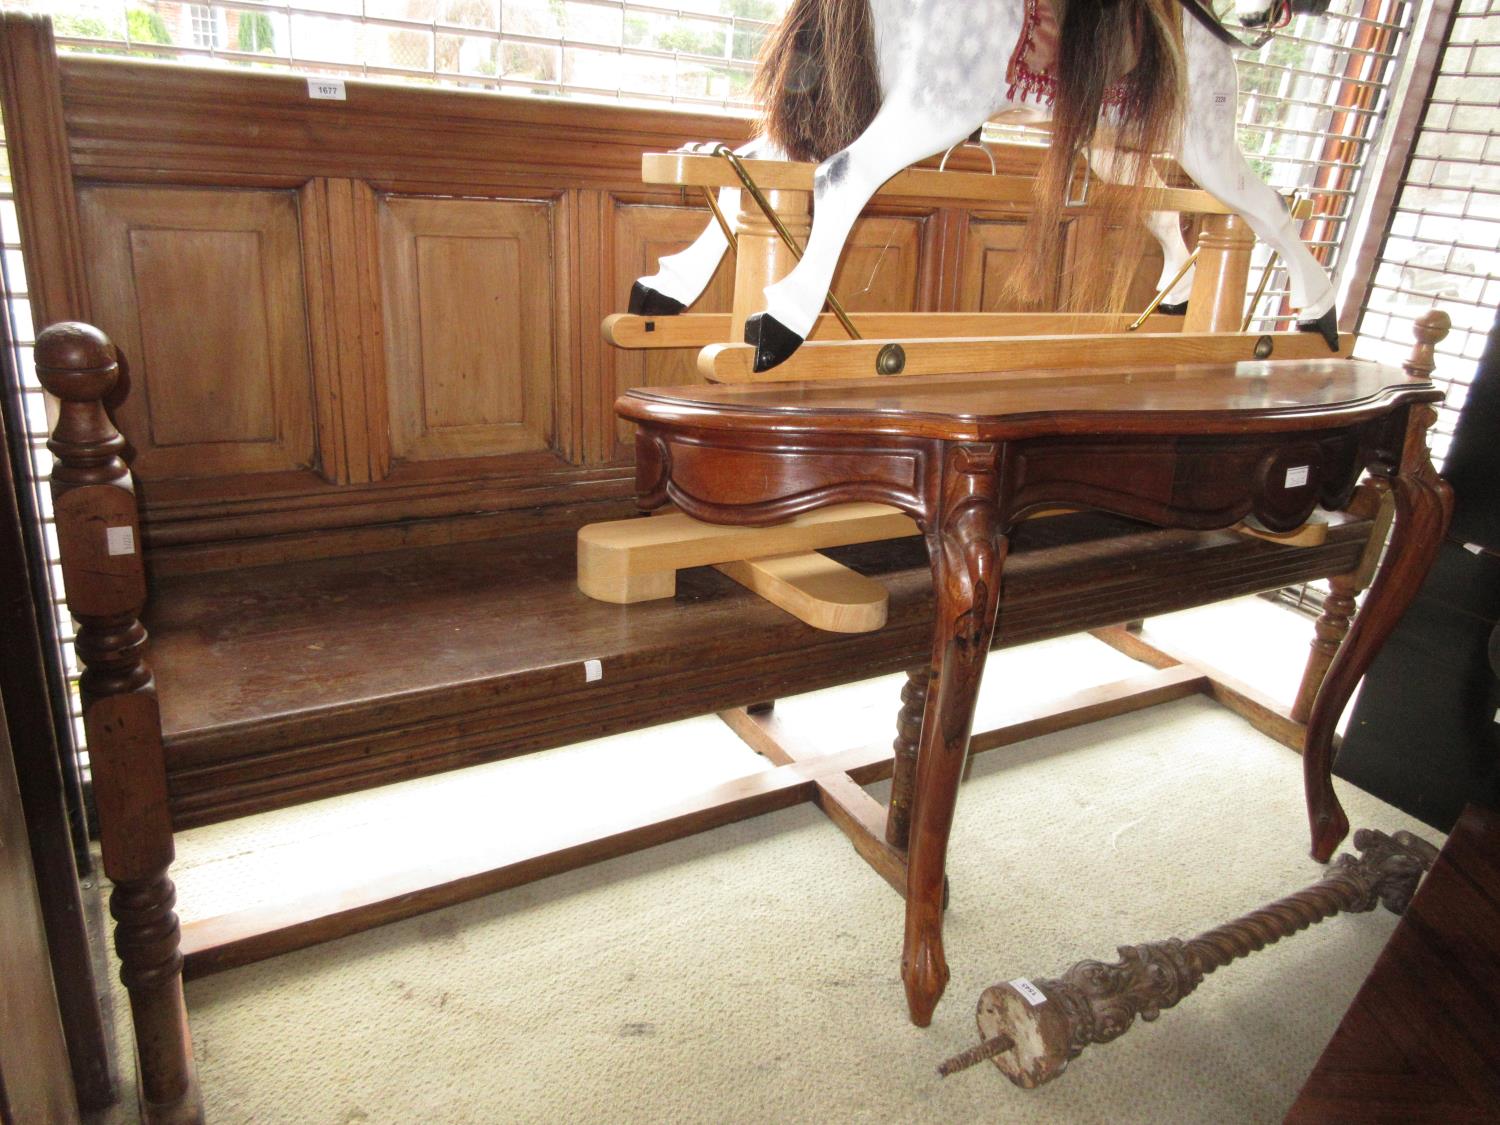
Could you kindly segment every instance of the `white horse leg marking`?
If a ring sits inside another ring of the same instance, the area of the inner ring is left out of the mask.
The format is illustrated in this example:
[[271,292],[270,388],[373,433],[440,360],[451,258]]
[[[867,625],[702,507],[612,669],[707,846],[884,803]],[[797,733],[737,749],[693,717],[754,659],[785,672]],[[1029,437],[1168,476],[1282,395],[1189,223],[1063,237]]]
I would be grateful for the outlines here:
[[[630,296],[629,311],[637,315],[672,315],[680,312],[699,298],[712,278],[729,245],[718,221],[711,220],[693,243],[680,252],[660,258],[656,273],[641,278],[635,283]],[[725,187],[718,190],[717,201],[721,212],[733,228],[740,209],[741,189]],[[780,157],[763,137],[757,137],[735,150],[739,156],[776,159]],[[693,148],[710,153],[717,145],[705,144]]]
[[964,139],[1008,102],[1003,72],[1019,33],[1020,5],[1013,0],[872,0],[882,106],[865,132],[848,148],[824,161],[815,172],[813,225],[804,257],[786,277],[765,289],[766,311],[747,320],[745,338],[757,348],[755,370],[763,371],[786,359],[805,339],[823,305],[849,231],[873,193],[895,173]]
[[1203,188],[1242,215],[1258,236],[1280,254],[1288,269],[1292,304],[1298,311],[1300,323],[1316,322],[1333,308],[1336,292],[1327,272],[1302,242],[1281,197],[1258,177],[1237,145],[1235,120],[1237,77],[1229,50],[1190,20],[1186,25],[1189,90],[1179,160],[1185,172]]
[[983,121],[934,116],[915,109],[904,101],[885,104],[867,130],[849,148],[825,161],[815,172],[814,189],[815,217],[809,242],[801,262],[784,278],[766,288],[766,312],[792,333],[805,339],[821,309],[850,229],[875,190],[896,172],[967,137]]

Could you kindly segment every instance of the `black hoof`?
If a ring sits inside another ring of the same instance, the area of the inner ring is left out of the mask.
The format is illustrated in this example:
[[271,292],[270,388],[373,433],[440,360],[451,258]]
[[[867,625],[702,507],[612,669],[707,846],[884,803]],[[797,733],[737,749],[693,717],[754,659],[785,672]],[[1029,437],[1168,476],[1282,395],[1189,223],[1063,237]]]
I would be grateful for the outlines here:
[[757,313],[747,319],[744,332],[744,342],[755,345],[756,353],[753,370],[758,373],[774,368],[791,356],[803,342],[803,338],[787,328],[768,313]]
[[638,281],[633,284],[628,303],[628,313],[640,316],[674,316],[683,312],[686,306],[682,303],[651,288]]
[[1182,302],[1170,303],[1164,302],[1158,305],[1155,311],[1157,314],[1173,316],[1185,316],[1188,306],[1187,300]]
[[1298,330],[1304,332],[1315,332],[1321,334],[1331,351],[1337,352],[1339,348],[1339,335],[1337,327],[1337,309],[1331,306],[1321,317],[1314,321],[1298,321]]

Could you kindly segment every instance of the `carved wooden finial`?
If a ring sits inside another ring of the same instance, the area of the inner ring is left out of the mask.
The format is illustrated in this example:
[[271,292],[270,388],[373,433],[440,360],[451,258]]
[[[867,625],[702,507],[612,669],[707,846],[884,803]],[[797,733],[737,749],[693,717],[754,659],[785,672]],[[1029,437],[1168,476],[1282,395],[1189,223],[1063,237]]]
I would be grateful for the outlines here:
[[44,329],[37,339],[34,352],[39,380],[50,393],[66,401],[81,402],[99,400],[114,386],[119,374],[118,359],[115,347],[104,333],[91,325],[78,322],[61,322]]
[[106,411],[102,401],[118,381],[120,370],[116,349],[105,334],[89,324],[64,322],[47,327],[38,337],[35,348],[36,373],[44,388],[60,400],[59,415],[47,445],[58,460],[52,479],[62,487],[115,482],[126,477],[128,471],[120,455],[127,446]]
[[1447,313],[1437,309],[1432,309],[1421,315],[1414,324],[1415,345],[1409,358],[1403,365],[1408,374],[1418,377],[1428,378],[1436,367],[1434,347],[1447,336],[1451,327],[1451,319]]

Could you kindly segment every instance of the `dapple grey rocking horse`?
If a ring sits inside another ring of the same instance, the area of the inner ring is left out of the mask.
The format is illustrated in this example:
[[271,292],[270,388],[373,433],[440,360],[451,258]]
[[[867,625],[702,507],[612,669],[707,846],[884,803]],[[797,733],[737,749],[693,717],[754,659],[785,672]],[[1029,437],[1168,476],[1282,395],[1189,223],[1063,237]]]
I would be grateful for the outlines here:
[[[1047,34],[1045,0],[795,0],[763,53],[756,86],[765,106],[764,132],[739,149],[741,155],[819,161],[814,180],[814,219],[808,246],[797,267],[765,290],[765,310],[746,321],[745,340],[756,347],[755,371],[776,367],[801,346],[820,312],[850,228],[876,189],[897,170],[956,145],[1002,112],[1020,110],[1051,117],[1053,138],[1039,181],[1031,234],[1044,242],[1057,237],[1065,187],[1079,152],[1102,180],[1158,184],[1149,156],[1169,150],[1192,180],[1241,215],[1285,261],[1300,330],[1320,332],[1337,349],[1335,293],[1330,277],[1300,240],[1284,203],[1250,168],[1236,141],[1237,76],[1230,45],[1239,43],[1195,0],[1056,0],[1055,56],[1029,54]],[[629,311],[654,316],[678,314],[701,295],[728,246],[724,232],[712,222],[687,249],[660,260],[657,272],[635,282]],[[1175,277],[1189,256],[1175,213],[1156,211],[1140,217],[1163,248],[1162,286]],[[1325,0],[1242,0],[1237,18],[1246,27],[1263,26],[1293,11],[1322,11]],[[1017,289],[1034,294],[1051,260],[1043,245]],[[1163,300],[1180,308],[1191,288],[1191,273],[1179,278]],[[738,190],[725,188],[719,206],[731,220],[738,210]],[[1102,122],[1111,148],[1102,154],[1090,146]]]

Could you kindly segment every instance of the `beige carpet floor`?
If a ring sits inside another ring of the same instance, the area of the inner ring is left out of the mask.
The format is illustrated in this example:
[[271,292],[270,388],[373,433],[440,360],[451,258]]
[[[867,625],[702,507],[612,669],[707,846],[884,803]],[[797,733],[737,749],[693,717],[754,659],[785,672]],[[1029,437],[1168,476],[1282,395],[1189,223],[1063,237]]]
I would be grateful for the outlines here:
[[[982,988],[1000,979],[1055,976],[1079,958],[1114,959],[1116,945],[1194,934],[1314,881],[1301,800],[1300,759],[1206,699],[1194,698],[982,755],[960,797],[949,867],[953,893],[945,930],[952,979],[930,1029],[908,1024],[898,972],[902,903],[817,811],[806,805],[191,984],[187,1000],[211,1122],[791,1122],[814,1121],[1260,1122],[1279,1121],[1397,921],[1385,913],[1336,918],[1211,976],[1185,1003],[1109,1045],[1089,1049],[1055,1084],[1033,1093],[1014,1088],[989,1065],[939,1080],[935,1064],[976,1041],[973,1008]],[[667,792],[686,763],[720,755],[731,774],[756,767],[711,718],[650,732],[639,767],[624,767],[616,739],[579,749],[568,783],[549,792],[514,783],[534,766],[506,763],[424,786],[442,814],[424,823],[395,803],[303,810],[320,832],[331,855],[359,864],[358,827],[374,855],[418,836],[435,848],[468,831],[511,831],[527,817],[562,815],[571,803],[618,800],[633,783]],[[184,913],[232,908],[226,884],[251,901],[304,876],[320,846],[288,844],[275,817],[183,839],[180,880]],[[993,663],[985,691],[1033,701],[1060,668],[1110,678],[1123,658],[1084,638],[1008,653]],[[850,741],[877,711],[889,736],[889,683],[785,702],[786,715],[817,718]],[[1442,837],[1344,783],[1338,787],[1355,824]],[[251,876],[233,865],[284,854],[282,874]]]

